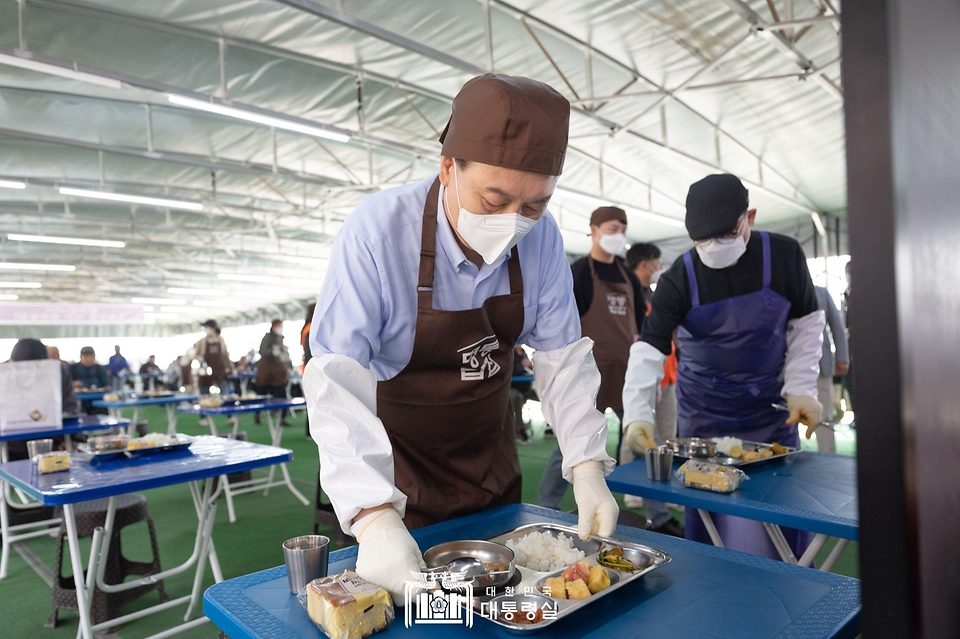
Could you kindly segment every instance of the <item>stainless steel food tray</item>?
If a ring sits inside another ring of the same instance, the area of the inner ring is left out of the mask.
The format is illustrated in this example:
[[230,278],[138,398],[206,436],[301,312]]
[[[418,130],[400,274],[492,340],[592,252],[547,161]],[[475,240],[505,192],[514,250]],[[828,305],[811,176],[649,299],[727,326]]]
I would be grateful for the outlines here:
[[[803,451],[799,448],[783,446],[788,452],[779,455],[775,454],[770,457],[755,460],[747,462],[739,459],[726,456],[719,452],[712,456],[695,458],[705,461],[735,467],[746,468],[790,457],[798,454]],[[743,448],[773,448],[771,443],[742,440]],[[692,458],[675,453],[675,458],[682,459],[688,459]]]
[[[558,599],[554,600],[558,607],[556,619],[548,619],[534,625],[516,624],[493,618],[488,620],[514,634],[528,634],[540,631],[626,585],[640,579],[646,574],[671,562],[671,557],[662,551],[629,541],[613,538],[593,536],[589,541],[581,541],[575,528],[553,524],[543,523],[522,526],[512,531],[491,538],[489,540],[505,544],[508,540],[516,540],[531,532],[546,532],[555,537],[562,533],[573,539],[574,546],[586,554],[585,561],[591,566],[599,565],[596,558],[602,545],[621,546],[624,556],[640,568],[632,573],[605,567],[611,580],[611,586],[585,600]],[[521,566],[518,561],[516,570],[521,573],[521,580],[516,587],[517,597],[522,596],[526,589],[536,595],[543,596],[540,589],[547,578],[559,576],[564,569],[548,572],[534,571]],[[474,609],[479,614],[489,597],[474,595]]]

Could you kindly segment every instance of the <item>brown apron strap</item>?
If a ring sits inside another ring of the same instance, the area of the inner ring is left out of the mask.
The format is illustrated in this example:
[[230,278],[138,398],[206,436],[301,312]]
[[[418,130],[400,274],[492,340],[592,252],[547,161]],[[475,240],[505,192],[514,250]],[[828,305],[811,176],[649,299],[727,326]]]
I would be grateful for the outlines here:
[[418,298],[418,310],[433,310],[433,288],[436,252],[437,210],[440,182],[438,177],[431,186],[426,199],[423,212],[420,259],[417,294]]
[[512,250],[512,254],[508,262],[508,268],[510,287],[510,294],[515,295],[522,294],[523,289],[521,268],[519,256],[519,246],[514,246]]

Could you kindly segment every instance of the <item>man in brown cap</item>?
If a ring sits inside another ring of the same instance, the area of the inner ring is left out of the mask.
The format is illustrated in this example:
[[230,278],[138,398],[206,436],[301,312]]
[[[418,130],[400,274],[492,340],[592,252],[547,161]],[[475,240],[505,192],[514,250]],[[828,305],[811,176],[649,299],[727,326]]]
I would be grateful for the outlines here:
[[605,451],[607,426],[593,399],[601,383],[589,339],[581,338],[572,280],[558,225],[546,208],[562,168],[567,144],[570,103],[549,86],[526,78],[489,74],[468,81],[454,100],[452,116],[443,133],[439,174],[415,184],[384,191],[367,198],[349,218],[334,242],[329,268],[318,301],[310,339],[312,356],[303,378],[312,433],[320,452],[322,487],[331,500],[343,530],[359,539],[357,571],[364,578],[387,588],[401,604],[404,582],[423,566],[419,548],[407,530],[521,500],[521,480],[509,393],[515,344],[525,344],[536,350],[533,362],[544,414],[556,430],[563,453],[563,475],[574,484],[582,536],[612,534],[619,510],[604,480],[615,464]]
[[[590,219],[591,251],[572,265],[573,287],[583,335],[594,340],[594,353],[602,381],[596,399],[596,408],[602,412],[610,407],[621,421],[623,414],[622,394],[630,347],[639,336],[646,309],[641,282],[622,260],[626,247],[627,215],[622,208],[604,205],[593,212]],[[557,446],[548,461],[538,492],[538,505],[557,509],[568,487],[561,474],[562,450]],[[662,503],[650,501],[647,511],[655,531],[681,537],[683,532]],[[650,431],[650,444],[655,446],[654,432]]]

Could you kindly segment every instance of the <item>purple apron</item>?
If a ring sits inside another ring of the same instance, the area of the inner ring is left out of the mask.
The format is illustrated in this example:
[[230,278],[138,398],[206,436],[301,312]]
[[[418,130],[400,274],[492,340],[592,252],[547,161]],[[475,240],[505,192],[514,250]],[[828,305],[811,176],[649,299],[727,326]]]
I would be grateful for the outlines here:
[[[785,425],[786,413],[772,408],[772,404],[783,402],[781,395],[786,348],[786,334],[790,302],[770,289],[771,269],[769,235],[759,231],[763,249],[763,285],[760,291],[704,305],[700,304],[698,287],[690,251],[683,255],[690,288],[692,307],[679,328],[680,353],[676,388],[680,437],[712,437],[733,436],[748,440],[799,446],[798,427]],[[781,559],[760,521],[710,513],[726,548],[776,559]],[[686,539],[711,543],[696,509],[686,509]],[[783,532],[798,558],[809,543],[810,534],[784,527]]]

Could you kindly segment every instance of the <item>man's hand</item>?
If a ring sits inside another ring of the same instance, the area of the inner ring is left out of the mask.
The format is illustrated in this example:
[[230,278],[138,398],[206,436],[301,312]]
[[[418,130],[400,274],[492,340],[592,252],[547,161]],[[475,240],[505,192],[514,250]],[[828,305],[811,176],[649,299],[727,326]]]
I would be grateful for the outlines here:
[[74,389],[78,389],[83,387],[84,383],[83,382],[78,380],[74,380],[72,384]]
[[847,375],[849,368],[849,363],[837,361],[835,365],[835,376],[840,377]]
[[403,607],[405,582],[414,579],[413,573],[419,572],[426,567],[418,545],[407,530],[396,510],[391,507],[374,511],[362,524],[362,528],[355,534],[359,544],[356,569],[359,576],[367,581],[383,587],[389,592],[395,605]]
[[809,440],[812,436],[814,431],[821,421],[822,411],[823,407],[816,399],[807,396],[793,395],[787,395],[787,404],[789,411],[789,416],[785,423],[790,425],[802,423],[808,427],[805,436]]
[[619,508],[604,479],[602,462],[594,460],[586,460],[573,468],[573,487],[579,515],[578,530],[579,537],[583,540],[589,539],[591,535],[610,536],[614,531],[619,513]]
[[654,426],[651,422],[637,420],[627,425],[624,434],[624,440],[627,446],[636,453],[641,454],[646,450],[657,446],[655,436]]

